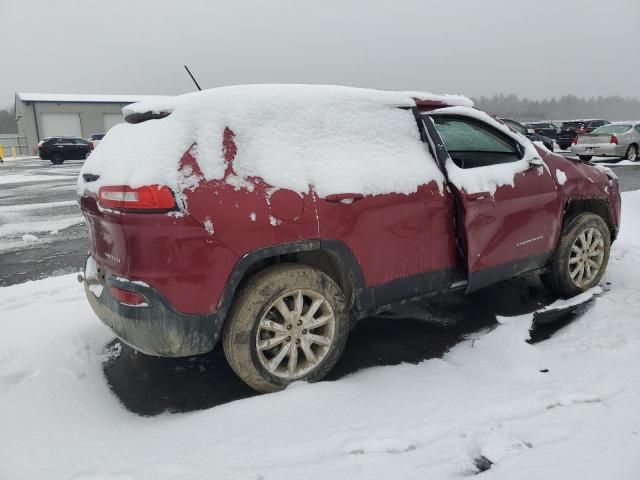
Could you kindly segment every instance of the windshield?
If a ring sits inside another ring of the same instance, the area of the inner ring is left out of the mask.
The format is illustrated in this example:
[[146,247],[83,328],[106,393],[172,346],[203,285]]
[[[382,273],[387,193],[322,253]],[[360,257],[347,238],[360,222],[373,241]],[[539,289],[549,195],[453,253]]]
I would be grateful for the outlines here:
[[632,125],[628,124],[619,124],[617,125],[609,125],[603,126],[598,128],[593,131],[594,134],[614,134],[623,133],[632,128]]

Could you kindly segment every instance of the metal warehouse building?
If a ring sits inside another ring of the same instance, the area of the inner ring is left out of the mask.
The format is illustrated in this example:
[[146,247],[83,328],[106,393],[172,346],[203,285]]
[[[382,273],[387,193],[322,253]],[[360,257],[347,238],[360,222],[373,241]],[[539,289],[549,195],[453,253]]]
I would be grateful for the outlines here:
[[113,126],[124,121],[121,109],[128,104],[147,99],[164,97],[147,95],[101,95],[16,93],[15,104],[19,135],[26,137],[29,152],[34,152],[38,142],[44,138],[54,136],[73,136],[87,138],[92,134],[105,133]]

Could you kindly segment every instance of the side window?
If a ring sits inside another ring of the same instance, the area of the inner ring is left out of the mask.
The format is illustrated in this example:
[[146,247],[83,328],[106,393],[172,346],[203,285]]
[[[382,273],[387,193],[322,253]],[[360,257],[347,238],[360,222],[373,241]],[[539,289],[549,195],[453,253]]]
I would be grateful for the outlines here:
[[517,162],[522,156],[514,141],[487,126],[469,119],[458,117],[439,117],[433,116],[433,120],[436,128],[450,156],[456,165],[465,169],[505,163]]
[[639,135],[640,133],[640,125],[637,125],[635,128],[635,129]]

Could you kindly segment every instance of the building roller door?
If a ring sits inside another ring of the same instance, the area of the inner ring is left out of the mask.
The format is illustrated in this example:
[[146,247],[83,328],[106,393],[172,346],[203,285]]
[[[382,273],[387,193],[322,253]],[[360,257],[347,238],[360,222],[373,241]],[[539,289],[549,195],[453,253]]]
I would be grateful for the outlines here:
[[42,132],[41,134],[42,138],[57,136],[67,136],[82,137],[80,118],[79,114],[57,113],[42,113],[40,117]]

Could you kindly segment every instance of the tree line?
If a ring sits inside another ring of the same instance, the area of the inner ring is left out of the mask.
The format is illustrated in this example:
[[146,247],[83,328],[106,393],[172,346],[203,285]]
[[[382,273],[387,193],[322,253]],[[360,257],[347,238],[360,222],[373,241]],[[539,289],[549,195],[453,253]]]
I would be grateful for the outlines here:
[[18,133],[17,123],[15,120],[15,111],[13,107],[6,109],[0,109],[0,134],[11,134]]
[[588,118],[600,118],[613,121],[618,120],[640,120],[640,100],[613,96],[584,99],[573,95],[565,95],[558,99],[530,100],[525,98],[521,99],[515,95],[506,95],[500,94],[489,98],[484,96],[474,100],[476,107],[496,116],[524,121],[547,120],[564,120]]

